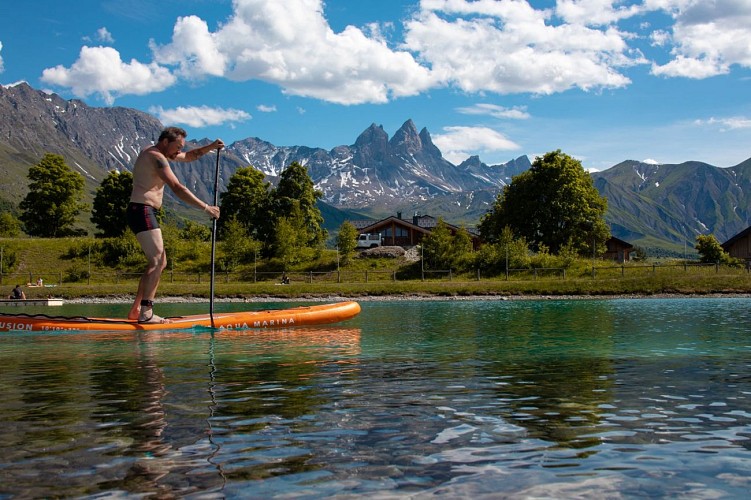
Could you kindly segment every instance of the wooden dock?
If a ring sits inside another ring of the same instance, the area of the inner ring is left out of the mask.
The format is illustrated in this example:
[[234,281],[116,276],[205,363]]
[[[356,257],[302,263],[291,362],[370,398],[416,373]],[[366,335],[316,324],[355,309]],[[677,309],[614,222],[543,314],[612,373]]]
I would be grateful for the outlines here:
[[39,298],[37,299],[0,299],[0,307],[13,307],[36,306],[63,306],[63,299],[59,298]]

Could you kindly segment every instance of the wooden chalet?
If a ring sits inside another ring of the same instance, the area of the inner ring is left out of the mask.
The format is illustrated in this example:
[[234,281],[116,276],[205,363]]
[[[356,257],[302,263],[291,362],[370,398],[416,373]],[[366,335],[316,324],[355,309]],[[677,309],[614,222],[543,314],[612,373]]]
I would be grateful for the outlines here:
[[620,263],[630,260],[630,254],[636,249],[633,245],[616,237],[611,237],[606,242],[606,250],[602,257],[605,260],[613,260]]
[[[397,246],[408,248],[420,244],[423,238],[436,227],[439,220],[431,216],[415,214],[411,221],[403,219],[401,212],[397,214],[375,222],[371,220],[350,221],[359,233],[382,234],[383,246]],[[480,246],[480,236],[469,231],[472,242],[475,249]],[[455,234],[461,228],[447,223],[447,227]]]
[[751,226],[732,237],[721,245],[724,251],[728,253],[732,257],[741,259],[748,263],[751,262]]

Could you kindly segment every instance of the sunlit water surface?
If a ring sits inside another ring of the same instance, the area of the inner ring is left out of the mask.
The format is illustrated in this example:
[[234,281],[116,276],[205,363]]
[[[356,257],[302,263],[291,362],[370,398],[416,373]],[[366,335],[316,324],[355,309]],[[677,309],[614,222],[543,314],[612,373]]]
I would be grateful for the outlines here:
[[[0,498],[81,497],[319,498],[368,496],[373,498],[640,497],[742,498],[751,486],[751,299],[543,300],[541,301],[414,301],[365,302],[357,319],[334,326],[271,331],[122,333],[0,333]],[[127,304],[113,305],[73,305],[42,311],[56,314],[125,315]],[[159,304],[160,314],[196,313],[206,304]],[[279,308],[297,304],[221,304],[216,310]]]

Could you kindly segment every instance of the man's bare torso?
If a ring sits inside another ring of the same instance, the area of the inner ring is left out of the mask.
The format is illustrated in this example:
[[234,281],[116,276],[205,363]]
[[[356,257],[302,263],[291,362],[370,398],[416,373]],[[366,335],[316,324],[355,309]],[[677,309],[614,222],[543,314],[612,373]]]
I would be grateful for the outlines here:
[[170,168],[165,156],[154,145],[143,150],[139,155],[135,163],[133,170],[133,188],[130,200],[131,202],[147,204],[157,209],[161,208],[163,197],[165,183],[159,175],[159,169]]

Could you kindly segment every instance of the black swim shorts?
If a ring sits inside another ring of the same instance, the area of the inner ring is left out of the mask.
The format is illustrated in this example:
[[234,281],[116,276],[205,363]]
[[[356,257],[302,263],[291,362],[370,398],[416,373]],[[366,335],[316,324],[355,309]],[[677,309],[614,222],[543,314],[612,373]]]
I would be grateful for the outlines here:
[[129,228],[136,234],[145,231],[156,229],[160,227],[157,220],[155,210],[152,206],[139,203],[130,202],[127,209],[126,218]]

